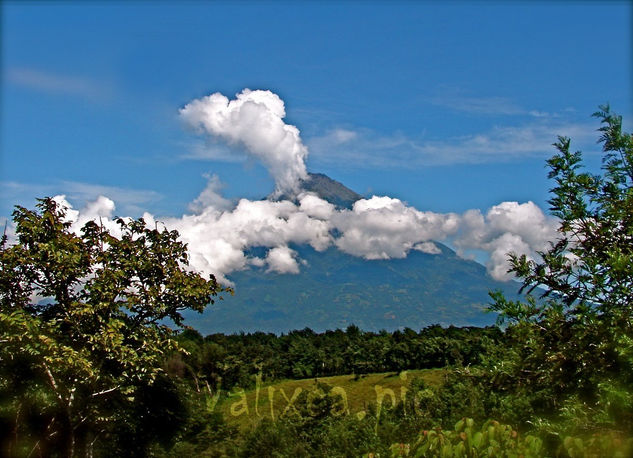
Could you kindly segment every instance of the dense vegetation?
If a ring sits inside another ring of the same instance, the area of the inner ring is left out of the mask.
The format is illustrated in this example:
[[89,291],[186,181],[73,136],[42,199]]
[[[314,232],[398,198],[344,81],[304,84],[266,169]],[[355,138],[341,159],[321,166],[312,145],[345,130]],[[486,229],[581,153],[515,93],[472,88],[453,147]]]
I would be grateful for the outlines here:
[[204,338],[194,330],[183,331],[178,340],[181,347],[187,350],[189,354],[174,353],[167,363],[168,372],[191,379],[199,385],[208,383],[214,390],[220,387],[230,389],[236,386],[247,388],[253,385],[257,374],[265,381],[322,377],[347,374],[360,374],[453,366],[468,366],[480,363],[488,348],[499,343],[502,333],[497,327],[481,328],[444,328],[434,325],[417,332],[410,329],[389,333],[385,331],[379,333],[365,332],[354,326],[348,327],[345,331],[339,330],[317,334],[309,329],[295,331],[279,336],[261,333],[228,335],[214,334]]
[[171,423],[182,421],[182,414],[170,404],[178,401],[173,381],[167,377],[161,367],[166,356],[177,349],[171,329],[159,323],[167,318],[177,326],[184,321],[180,311],[187,309],[201,310],[222,290],[213,277],[207,280],[185,268],[188,258],[186,247],[177,240],[177,232],[147,228],[142,220],[118,220],[120,236],[116,237],[93,221],[86,223],[79,235],[71,232],[65,209],[51,198],[39,201],[37,212],[18,206],[13,214],[18,242],[9,247],[4,234],[0,246],[0,430],[3,456],[88,456],[105,444],[132,454],[141,453],[151,440],[173,437]]
[[[190,328],[175,335],[159,322],[166,317],[181,325],[183,308],[199,310],[222,290],[212,277],[208,280],[186,270],[186,251],[173,232],[147,229],[142,221],[120,221],[121,237],[112,236],[95,223],[88,223],[80,236],[70,232],[63,210],[50,199],[42,200],[36,212],[18,208],[14,214],[18,242],[10,247],[4,237],[0,254],[0,423],[0,453],[7,456],[499,456],[633,456],[633,138],[622,130],[622,119],[601,106],[601,142],[605,152],[602,174],[595,175],[582,171],[582,154],[570,151],[570,139],[558,138],[556,155],[547,162],[554,185],[550,209],[560,220],[559,236],[537,261],[511,254],[511,266],[526,291],[539,294],[524,301],[507,300],[501,292],[493,292],[491,308],[499,314],[500,328],[440,328],[372,333],[354,327],[317,334],[308,329],[279,336],[264,333],[203,336]],[[362,412],[351,411],[347,394],[373,372],[383,372]],[[234,419],[244,415],[254,415],[254,425],[245,427]],[[315,379],[301,389],[283,379]],[[343,385],[327,385],[337,379],[324,377],[348,373]],[[283,409],[273,410],[273,399],[282,400]],[[442,367],[434,373],[406,371]],[[269,401],[270,417],[260,414]]]

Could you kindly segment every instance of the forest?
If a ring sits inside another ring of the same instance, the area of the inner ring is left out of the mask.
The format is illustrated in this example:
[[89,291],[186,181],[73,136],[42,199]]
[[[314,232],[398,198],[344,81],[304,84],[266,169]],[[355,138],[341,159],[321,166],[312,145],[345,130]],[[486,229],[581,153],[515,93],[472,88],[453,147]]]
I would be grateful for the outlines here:
[[559,237],[535,260],[509,252],[511,270],[521,282],[525,300],[507,300],[500,291],[491,291],[489,310],[498,316],[496,327],[431,327],[369,333],[355,326],[319,333],[306,328],[280,335],[261,333],[204,336],[183,324],[183,310],[200,310],[234,291],[187,268],[189,255],[177,232],[139,220],[120,218],[117,232],[110,232],[95,221],[88,221],[79,233],[72,231],[63,207],[51,198],[40,199],[34,210],[17,206],[13,214],[15,238],[3,235],[0,252],[0,455],[10,457],[157,456],[332,457],[357,456],[526,457],[633,456],[633,137],[622,130],[622,118],[603,105],[594,115],[600,122],[599,139],[604,151],[600,173],[585,171],[582,153],[573,151],[570,138],[558,137],[555,154],[547,161],[551,182],[550,212],[560,220]]

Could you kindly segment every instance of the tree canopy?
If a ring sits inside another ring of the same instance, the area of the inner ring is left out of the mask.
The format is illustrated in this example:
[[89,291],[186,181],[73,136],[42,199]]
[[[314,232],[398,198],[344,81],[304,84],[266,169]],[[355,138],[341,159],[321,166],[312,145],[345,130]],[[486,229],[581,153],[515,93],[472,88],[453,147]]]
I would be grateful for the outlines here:
[[[557,413],[568,420],[589,429],[607,425],[615,425],[630,431],[633,427],[633,137],[622,130],[622,117],[612,113],[606,105],[593,115],[601,120],[599,141],[604,151],[602,173],[594,174],[582,170],[583,158],[579,151],[572,152],[570,138],[560,137],[554,145],[558,152],[548,161],[549,177],[555,181],[550,202],[552,213],[560,219],[559,236],[536,260],[510,253],[511,269],[523,282],[523,289],[531,293],[540,292],[540,299],[531,298],[526,302],[507,301],[500,293],[494,293],[492,309],[501,313],[499,317],[512,323],[507,332],[515,339],[514,349],[503,354],[505,376],[524,391],[541,415]],[[496,360],[495,367],[503,367]]]
[[[207,279],[188,268],[187,247],[180,242],[176,231],[147,227],[143,220],[117,219],[121,236],[115,236],[94,221],[87,222],[79,234],[73,232],[64,207],[51,198],[40,199],[35,211],[18,206],[13,214],[17,241],[11,245],[4,235],[0,248],[0,391],[4,455],[18,455],[28,450],[43,455],[77,456],[87,454],[101,442],[111,440],[111,434],[128,412],[139,412],[139,403],[148,402],[146,394],[161,387],[168,392],[170,387],[160,382],[165,355],[173,351],[176,345],[166,321],[182,326],[184,309],[202,311],[222,289],[213,276]],[[147,429],[141,423],[152,419],[141,416],[129,423]],[[142,407],[146,414],[153,409],[153,417],[161,403]]]
[[547,251],[540,253],[542,260],[538,262],[511,253],[512,271],[524,280],[524,287],[532,291],[539,286],[545,288],[545,296],[554,295],[571,313],[592,314],[607,319],[630,319],[633,294],[633,193],[633,136],[622,132],[622,117],[611,113],[608,106],[603,106],[594,115],[602,120],[600,141],[605,153],[603,160],[603,174],[597,175],[582,171],[582,153],[570,151],[570,138],[560,137],[554,145],[559,152],[546,162],[550,168],[549,177],[557,184],[551,191],[553,196],[549,201],[552,213],[560,219],[559,238]]

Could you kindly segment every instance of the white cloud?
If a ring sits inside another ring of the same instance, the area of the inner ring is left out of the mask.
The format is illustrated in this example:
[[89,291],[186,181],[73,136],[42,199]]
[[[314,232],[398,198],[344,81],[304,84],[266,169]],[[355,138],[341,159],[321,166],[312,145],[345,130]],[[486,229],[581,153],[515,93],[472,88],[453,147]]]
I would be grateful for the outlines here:
[[510,252],[529,255],[534,251],[519,235],[508,232],[506,232],[490,242],[486,247],[490,257],[486,265],[488,271],[492,277],[498,280],[508,280],[514,277],[508,272],[509,266],[507,259]]
[[329,131],[325,134],[324,139],[327,143],[331,143],[339,145],[352,141],[358,137],[358,132],[352,130],[340,128],[336,128]]
[[524,254],[530,259],[535,259],[539,256],[535,252],[547,249],[550,241],[555,241],[558,235],[557,230],[558,222],[555,218],[545,215],[543,211],[532,202],[520,204],[516,202],[502,202],[488,210],[485,216],[478,210],[469,210],[462,215],[459,234],[453,242],[460,252],[474,249],[487,251],[490,257],[487,263],[488,270],[495,279],[506,280],[512,277],[507,271],[509,267],[507,260],[508,252],[514,252],[520,255]]
[[415,244],[412,248],[415,250],[420,251],[424,253],[431,254],[440,254],[441,252],[440,248],[434,243],[432,242],[422,242]]
[[161,200],[163,196],[158,192],[150,190],[134,189],[125,187],[107,186],[88,183],[69,181],[59,181],[45,184],[39,183],[26,183],[10,181],[0,182],[0,191],[5,201],[18,205],[29,206],[33,204],[35,197],[43,197],[63,194],[77,204],[82,205],[94,200],[101,196],[108,196],[118,204],[122,213],[130,215],[141,215],[147,205]]
[[66,220],[71,223],[71,230],[79,234],[84,225],[89,221],[96,221],[112,234],[116,236],[121,236],[120,226],[111,218],[116,208],[115,203],[110,199],[104,196],[100,196],[93,201],[87,203],[79,210],[75,209],[67,199],[65,195],[57,195],[53,197],[59,206],[66,209]]
[[93,219],[101,217],[112,218],[115,209],[115,205],[113,201],[108,198],[103,196],[99,196],[96,200],[88,203],[83,209],[82,214],[86,219]]
[[15,239],[16,235],[15,234],[15,224],[8,218],[0,215],[0,225],[3,229],[1,230],[3,231],[1,236],[6,236],[8,241],[12,244]]
[[214,175],[204,175],[207,180],[207,184],[205,188],[195,200],[189,204],[189,210],[195,213],[201,213],[210,208],[220,210],[228,209],[231,205],[230,200],[224,198],[221,194],[221,192],[224,186],[217,175],[213,174]]
[[403,258],[415,246],[428,248],[428,246],[418,244],[432,240],[445,239],[457,230],[458,224],[458,217],[454,214],[441,214],[430,212],[421,212],[397,199],[374,196],[370,199],[363,199],[356,202],[351,210],[344,210],[336,213],[332,218],[333,225],[342,235],[334,242],[340,250],[353,255],[371,259]]
[[[434,97],[430,101],[433,105],[448,108],[455,111],[479,116],[483,115],[498,116],[529,116],[537,118],[558,118],[562,114],[549,112],[541,110],[529,109],[522,107],[510,98],[498,96],[478,97],[461,95],[454,90],[450,93]],[[570,113],[569,108],[563,111]]]
[[[463,257],[468,257],[470,250],[482,250],[490,255],[486,268],[495,279],[509,280],[507,253],[513,251],[535,259],[537,250],[547,249],[548,242],[556,238],[557,220],[546,215],[533,203],[504,202],[491,208],[484,214],[479,210],[470,210],[462,214],[425,212],[409,206],[400,200],[384,196],[358,200],[352,209],[339,209],[311,194],[302,195],[298,204],[288,201],[251,201],[243,199],[233,206],[217,205],[213,199],[206,207],[203,203],[209,192],[208,187],[195,202],[196,213],[176,218],[158,218],[146,212],[143,216],[148,226],[153,227],[159,221],[180,233],[181,240],[188,244],[192,267],[198,271],[216,275],[222,282],[230,283],[229,277],[232,272],[253,267],[266,267],[267,272],[288,273],[299,273],[302,261],[290,246],[310,244],[314,249],[321,251],[333,246],[348,254],[370,260],[379,259],[405,258],[412,249],[431,254],[439,254],[440,250],[434,242],[452,243]],[[102,196],[87,204],[80,210],[73,209],[64,196],[57,196],[58,201],[69,208],[69,220],[74,222],[73,229],[77,231],[90,219],[95,219],[117,235],[121,231],[112,219],[115,208],[113,201]],[[252,247],[265,247],[265,258],[250,257],[248,253]]]
[[275,247],[268,252],[266,259],[268,266],[268,272],[285,273],[298,274],[300,270],[296,259],[297,253],[293,250],[286,246],[282,246],[280,247]]
[[103,99],[110,96],[112,89],[109,85],[89,78],[76,76],[66,75],[33,69],[27,68],[9,68],[6,73],[7,81],[13,84],[35,90],[51,94],[68,95],[73,95],[95,100]]
[[312,161],[318,164],[348,164],[355,167],[386,168],[419,168],[430,166],[457,164],[473,164],[511,161],[532,157],[548,157],[553,151],[552,143],[556,141],[558,135],[572,137],[576,145],[580,145],[580,149],[595,149],[593,138],[595,126],[588,123],[553,122],[551,118],[545,118],[511,126],[493,126],[485,132],[458,136],[439,140],[410,138],[399,132],[385,135],[369,129],[346,130],[349,134],[343,143],[333,131],[308,139],[307,143],[310,148]]
[[121,206],[121,211],[125,213],[132,213],[136,214],[141,212],[146,208],[148,204],[162,199],[162,194],[152,190],[135,189],[124,187],[106,186],[79,182],[65,181],[61,181],[58,187],[62,189],[72,200],[76,200],[82,202],[87,202],[95,199],[101,196],[107,195]]
[[247,152],[263,162],[275,180],[278,195],[285,193],[293,195],[299,191],[299,181],[307,177],[305,162],[308,150],[302,142],[297,127],[284,123],[285,109],[283,101],[275,94],[269,91],[244,89],[233,101],[218,92],[192,101],[180,110],[180,116],[186,123],[204,133],[222,139],[231,145],[245,147]]
[[311,193],[307,193],[303,194],[300,194],[299,198],[300,206],[300,211],[304,213],[309,217],[321,220],[329,220],[334,212],[335,210],[335,206],[328,202]]
[[[242,199],[233,207],[224,210],[210,205],[197,214],[163,219],[168,227],[179,230],[182,240],[188,243],[194,265],[199,270],[217,275],[224,280],[230,272],[247,268],[250,264],[261,265],[261,261],[247,257],[246,252],[249,248],[256,247],[277,248],[276,255],[266,261],[272,270],[281,271],[281,249],[291,244],[309,244],[317,250],[326,249],[331,243],[330,226],[328,221],[311,217],[315,209],[323,209],[330,205],[326,202],[316,202],[313,196],[308,200],[312,202],[309,212],[302,211],[299,206],[289,201],[274,202],[269,200],[253,201]],[[323,216],[323,212],[318,210],[319,216]],[[305,196],[301,202],[307,201]]]

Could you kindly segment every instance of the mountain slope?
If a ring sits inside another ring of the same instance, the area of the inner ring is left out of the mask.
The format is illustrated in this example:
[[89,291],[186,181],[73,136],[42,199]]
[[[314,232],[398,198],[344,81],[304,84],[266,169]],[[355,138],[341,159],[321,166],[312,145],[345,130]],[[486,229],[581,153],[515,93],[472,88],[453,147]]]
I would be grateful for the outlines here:
[[[488,291],[500,288],[510,298],[515,298],[519,285],[514,282],[504,283],[493,280],[481,264],[461,258],[449,248],[436,242],[440,254],[427,254],[413,249],[405,259],[367,260],[346,254],[334,248],[319,253],[308,246],[293,246],[303,263],[299,275],[268,273],[258,268],[232,273],[229,278],[235,283],[235,296],[217,302],[202,315],[189,312],[187,323],[205,334],[216,332],[262,331],[279,333],[309,327],[318,332],[345,327],[354,324],[365,330],[393,330],[405,327],[418,329],[431,324],[454,325],[486,325],[494,322],[494,316],[483,311],[489,302]],[[310,174],[303,187],[340,208],[351,208],[360,195],[322,174]],[[249,256],[265,257],[266,248],[252,248]]]
[[[332,179],[326,175],[318,173],[308,173],[308,178],[301,181],[301,188],[305,191],[312,192],[321,198],[333,204],[339,208],[351,208],[356,201],[362,198],[362,196],[348,188],[341,183]],[[279,197],[280,200],[288,199],[293,200],[285,194]]]
[[362,198],[362,196],[351,190],[340,183],[323,174],[313,173],[308,173],[308,179],[302,182],[302,186],[304,190],[316,193],[321,198],[333,204],[338,207],[345,208],[351,208],[354,202]]
[[488,291],[501,288],[509,297],[515,297],[519,285],[514,282],[504,283],[493,280],[480,264],[460,258],[448,248],[436,242],[441,254],[428,254],[413,250],[405,259],[377,260],[369,261],[345,254],[333,248],[320,253],[309,247],[294,247],[305,262],[298,275],[267,273],[259,269],[236,272],[230,277],[235,283],[235,296],[217,302],[202,315],[189,315],[188,323],[204,334],[215,332],[261,331],[278,333],[308,327],[320,332],[354,324],[365,330],[393,330],[405,327],[417,329],[436,323],[444,325],[486,325],[494,322],[494,316],[483,311],[489,300]]

